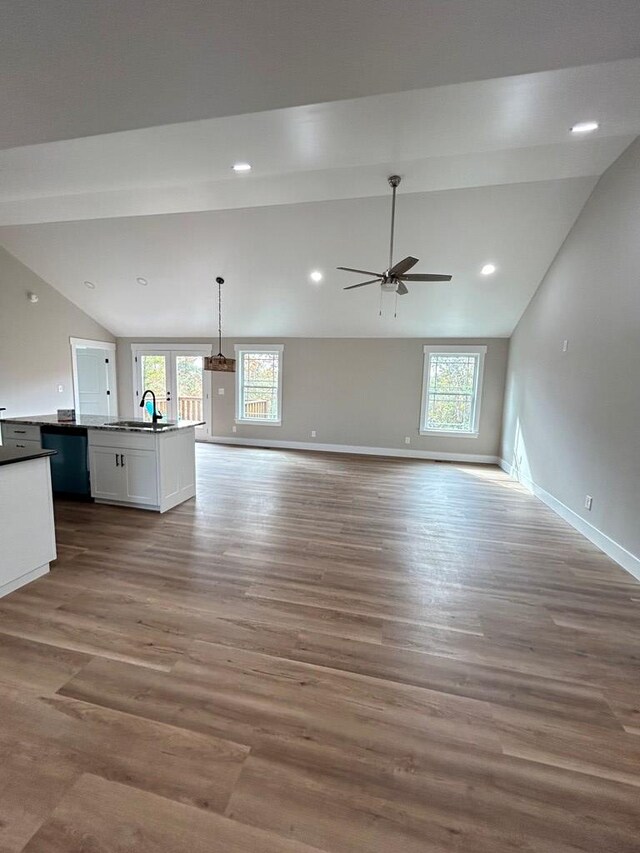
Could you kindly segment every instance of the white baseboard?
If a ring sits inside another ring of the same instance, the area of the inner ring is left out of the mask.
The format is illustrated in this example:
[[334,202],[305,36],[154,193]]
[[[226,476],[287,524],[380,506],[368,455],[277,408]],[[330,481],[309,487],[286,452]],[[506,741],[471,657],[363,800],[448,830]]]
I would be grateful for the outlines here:
[[223,444],[282,449],[303,450],[361,455],[369,455],[385,457],[397,457],[467,463],[498,464],[499,460],[497,456],[487,455],[456,453],[451,453],[379,447],[355,446],[336,444],[325,444],[313,442],[306,442],[236,437],[212,436],[198,439],[198,441]]
[[499,459],[499,465],[508,475],[519,482],[585,537],[637,579],[640,580],[640,558],[630,552],[621,545],[579,515],[533,481],[518,471],[503,459]]
[[0,598],[7,595],[12,592],[33,581],[49,572],[51,564],[47,563],[39,567],[26,573],[20,577],[12,580],[0,586]]

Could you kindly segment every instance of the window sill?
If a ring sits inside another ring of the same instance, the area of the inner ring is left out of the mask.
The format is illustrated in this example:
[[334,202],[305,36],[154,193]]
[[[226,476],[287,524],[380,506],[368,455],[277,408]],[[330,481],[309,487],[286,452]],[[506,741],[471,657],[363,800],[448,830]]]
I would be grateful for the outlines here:
[[447,437],[467,438],[476,439],[479,437],[479,431],[469,432],[449,431],[443,430],[421,430],[418,433],[422,436]]
[[235,421],[236,424],[245,425],[254,425],[271,426],[280,427],[283,423],[280,421],[253,419],[248,419],[236,418]]

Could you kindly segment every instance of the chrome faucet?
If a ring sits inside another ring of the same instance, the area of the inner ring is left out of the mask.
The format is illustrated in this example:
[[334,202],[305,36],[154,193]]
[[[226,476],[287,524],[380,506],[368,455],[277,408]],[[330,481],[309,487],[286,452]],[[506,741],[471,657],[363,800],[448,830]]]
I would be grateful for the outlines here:
[[156,397],[155,394],[150,388],[144,391],[140,404],[140,408],[144,407],[146,397],[150,394],[152,398],[153,404],[152,422],[154,425],[158,423],[163,416],[161,412],[157,409]]

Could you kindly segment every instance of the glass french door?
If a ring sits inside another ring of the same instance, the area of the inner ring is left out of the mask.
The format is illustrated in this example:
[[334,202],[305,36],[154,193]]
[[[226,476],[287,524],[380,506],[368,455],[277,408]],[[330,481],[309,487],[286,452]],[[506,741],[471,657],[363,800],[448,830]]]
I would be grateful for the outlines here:
[[[196,436],[202,437],[210,434],[209,426],[211,414],[210,373],[203,370],[203,359],[209,348],[204,351],[196,349],[163,349],[152,347],[142,347],[133,351],[134,365],[134,400],[138,407],[144,391],[148,389],[155,393],[158,408],[163,415],[163,420],[176,421],[205,421],[205,425],[196,429]],[[136,410],[136,415],[140,415],[146,420],[151,420],[151,412],[145,406],[143,411]]]
[[[135,357],[139,368],[140,380],[136,385],[135,393],[139,407],[144,391],[149,390],[154,393],[158,411],[162,413],[165,420],[175,420],[171,407],[170,353],[156,352],[141,352]],[[151,420],[151,414],[145,406],[142,413],[145,420]],[[146,400],[151,400],[150,395]]]

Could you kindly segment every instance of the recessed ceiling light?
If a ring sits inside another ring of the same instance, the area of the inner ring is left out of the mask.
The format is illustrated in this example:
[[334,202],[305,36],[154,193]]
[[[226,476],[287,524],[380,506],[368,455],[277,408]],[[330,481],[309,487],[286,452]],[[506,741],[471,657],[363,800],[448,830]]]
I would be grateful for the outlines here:
[[95,289],[96,285],[93,282],[86,280],[85,279],[84,284],[85,286],[90,289]]
[[239,162],[234,164],[233,170],[237,172],[246,172],[251,170],[251,164],[244,162]]
[[310,277],[313,282],[318,283],[323,280],[323,275],[320,271],[316,270],[315,270],[310,273]]
[[496,266],[491,263],[486,263],[481,269],[481,274],[485,276],[493,274],[496,270]]
[[578,134],[589,133],[594,131],[598,129],[599,125],[598,121],[586,121],[575,124],[571,128],[571,132]]
[[141,285],[142,286],[146,286],[148,285],[148,281],[146,278],[142,277],[137,277],[136,279],[137,283]]

